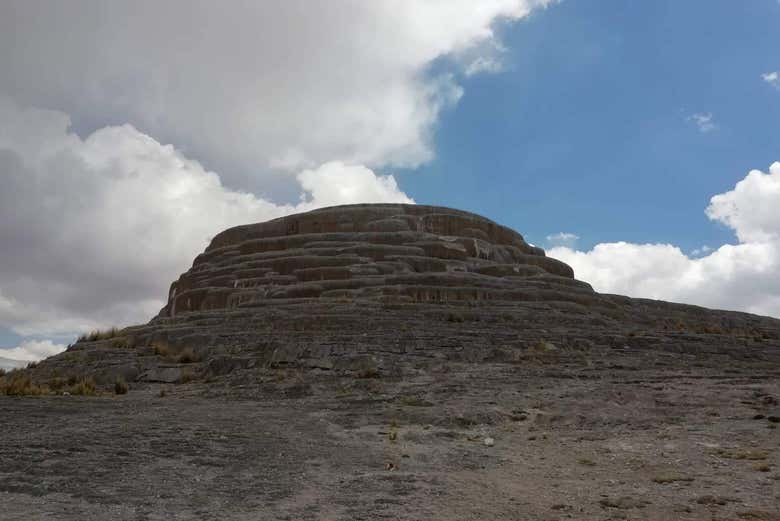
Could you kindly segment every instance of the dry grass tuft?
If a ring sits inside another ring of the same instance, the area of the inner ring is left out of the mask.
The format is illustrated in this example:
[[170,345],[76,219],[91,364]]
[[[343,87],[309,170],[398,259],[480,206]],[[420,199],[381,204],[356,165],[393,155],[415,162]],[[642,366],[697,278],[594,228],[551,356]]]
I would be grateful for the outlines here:
[[129,387],[125,380],[120,376],[116,381],[114,386],[114,390],[115,394],[119,395],[123,395],[127,393],[129,389]]
[[675,482],[689,482],[694,480],[694,478],[684,474],[678,472],[670,471],[668,472],[664,472],[654,477],[652,481],[659,484],[667,484]]
[[186,348],[179,353],[176,359],[179,363],[192,363],[200,361],[200,357],[196,354],[192,348]]
[[70,387],[68,391],[71,395],[92,396],[96,395],[97,391],[95,383],[92,378],[83,378],[74,385]]
[[40,385],[32,381],[29,375],[17,371],[13,371],[7,375],[0,378],[0,395],[13,396],[36,396],[50,394],[50,389],[46,386]]
[[120,331],[117,327],[113,327],[107,330],[94,330],[88,334],[84,334],[78,337],[77,343],[84,342],[91,342],[110,339],[119,336]]
[[196,378],[195,374],[190,370],[186,369],[182,371],[181,379],[180,377],[179,383],[185,384],[195,380]]
[[741,460],[765,460],[769,455],[767,451],[755,449],[740,449],[732,448],[734,449],[719,448],[712,452],[713,454],[723,458]]

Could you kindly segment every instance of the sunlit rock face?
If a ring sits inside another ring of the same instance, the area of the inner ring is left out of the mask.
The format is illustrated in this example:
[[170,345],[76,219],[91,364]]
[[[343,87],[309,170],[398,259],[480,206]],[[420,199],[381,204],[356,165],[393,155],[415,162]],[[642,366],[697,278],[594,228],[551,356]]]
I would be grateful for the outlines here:
[[191,269],[171,285],[168,303],[159,315],[171,317],[186,312],[253,307],[282,299],[370,299],[422,302],[542,300],[579,300],[593,293],[590,285],[574,279],[572,268],[562,262],[546,257],[542,249],[529,245],[519,233],[475,214],[441,207],[393,204],[367,204],[333,207],[285,217],[266,222],[235,227],[218,234],[204,252],[196,258]]

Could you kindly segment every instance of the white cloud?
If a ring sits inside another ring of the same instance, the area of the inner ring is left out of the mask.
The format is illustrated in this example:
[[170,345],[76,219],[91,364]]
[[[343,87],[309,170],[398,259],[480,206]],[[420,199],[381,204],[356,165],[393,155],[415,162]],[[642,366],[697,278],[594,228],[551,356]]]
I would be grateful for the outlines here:
[[380,176],[364,166],[332,162],[301,172],[297,177],[302,195],[300,204],[276,204],[251,194],[224,187],[217,176],[169,145],[163,145],[129,125],[102,128],[83,140],[68,130],[68,116],[60,112],[21,108],[0,96],[0,170],[3,188],[0,194],[0,325],[25,336],[65,333],[112,325],[146,321],[162,306],[168,284],[187,266],[213,235],[229,226],[262,220],[323,206],[360,202],[414,202],[400,190],[393,176]]
[[761,75],[761,76],[764,81],[777,89],[780,89],[780,72],[776,71],[765,73]]
[[591,283],[597,291],[697,304],[715,308],[732,309],[776,316],[780,316],[780,240],[780,162],[772,164],[768,173],[752,171],[730,191],[713,197],[706,211],[709,218],[732,228],[740,242],[735,245],[723,245],[699,258],[687,256],[677,247],[670,244],[635,244],[620,242],[599,244],[587,252],[565,247],[552,248],[547,254],[570,264],[574,268],[576,276]]
[[10,366],[19,366],[12,361],[20,361],[24,362],[37,361],[59,353],[65,350],[66,346],[54,343],[49,340],[35,341],[37,340],[28,340],[13,348],[0,348],[0,360],[5,359],[6,368],[10,368]]
[[549,235],[545,238],[550,245],[557,246],[564,246],[573,247],[580,238],[578,235],[572,233],[564,232],[560,232],[555,234]]
[[691,256],[697,257],[700,256],[704,255],[712,251],[712,248],[707,245],[704,245],[699,248],[697,248],[691,251]]
[[744,179],[738,182],[733,190],[712,197],[706,212],[709,218],[721,222],[734,230],[740,242],[775,242],[780,240],[780,161],[771,165],[768,174],[754,169]]
[[696,113],[687,118],[687,120],[695,124],[700,132],[704,133],[708,133],[717,129],[717,126],[713,120],[713,115],[710,113]]
[[71,115],[82,135],[104,126],[127,123],[161,141],[174,144],[221,174],[228,187],[267,191],[283,181],[284,174],[336,160],[376,168],[387,166],[413,167],[432,159],[431,135],[440,111],[456,102],[462,92],[450,74],[430,75],[430,64],[447,55],[473,72],[496,70],[501,47],[492,28],[498,20],[518,20],[551,0],[432,0],[313,2],[308,1],[200,3],[183,0],[116,2],[102,2],[98,10],[90,0],[48,3],[13,0],[0,3],[0,90],[24,105],[55,108]]

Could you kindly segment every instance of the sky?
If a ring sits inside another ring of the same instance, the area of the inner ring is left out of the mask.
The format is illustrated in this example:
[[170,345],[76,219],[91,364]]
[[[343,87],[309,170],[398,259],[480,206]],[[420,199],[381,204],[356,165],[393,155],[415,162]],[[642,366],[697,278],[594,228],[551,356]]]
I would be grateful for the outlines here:
[[601,291],[780,316],[780,46],[777,36],[780,2],[709,0],[630,2],[624,0],[342,1],[231,2],[230,10],[207,2],[82,0],[55,3],[8,0],[0,8],[0,359],[35,360],[58,352],[78,334],[96,328],[146,322],[163,306],[168,286],[221,229],[324,206],[360,202],[413,202],[468,209],[511,227],[574,268],[576,276]]

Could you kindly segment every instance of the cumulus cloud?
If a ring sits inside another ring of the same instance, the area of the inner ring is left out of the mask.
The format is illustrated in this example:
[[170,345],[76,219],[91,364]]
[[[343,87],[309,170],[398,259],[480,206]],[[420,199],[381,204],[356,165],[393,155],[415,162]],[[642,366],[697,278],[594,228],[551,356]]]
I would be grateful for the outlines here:
[[37,340],[28,340],[13,348],[0,348],[0,365],[7,369],[22,366],[24,362],[37,361],[64,351],[66,346],[54,343],[49,340],[35,341]]
[[431,134],[440,111],[456,102],[462,91],[451,74],[430,74],[430,64],[442,57],[451,57],[472,72],[497,70],[499,45],[493,29],[496,22],[518,20],[551,0],[433,0],[313,2],[302,0],[278,2],[229,2],[225,5],[181,0],[117,2],[82,0],[46,3],[12,0],[0,4],[0,90],[23,104],[56,109],[72,115],[76,128],[83,136],[105,126],[127,123],[165,143],[172,143],[222,175],[227,186],[268,193],[285,175],[335,160],[377,168],[388,166],[414,167],[432,158]]
[[691,251],[691,256],[697,257],[700,256],[704,255],[712,251],[712,248],[707,245],[704,245]]
[[780,161],[771,165],[768,173],[753,170],[730,191],[712,197],[706,213],[711,220],[724,224],[734,231],[739,243],[734,245],[727,244],[711,251],[701,251],[702,257],[684,255],[680,248],[670,244],[636,244],[621,242],[599,244],[589,251],[579,251],[566,247],[551,248],[548,254],[572,265],[578,278],[590,282],[598,291],[697,304],[716,308],[740,310],[780,317],[780,236]]
[[776,71],[765,73],[761,75],[762,79],[767,83],[777,89],[780,89],[780,72]]
[[303,196],[298,204],[277,204],[252,194],[225,188],[218,176],[170,145],[163,145],[128,124],[102,128],[83,139],[69,131],[69,116],[61,112],[20,107],[0,96],[0,170],[3,186],[0,195],[0,320],[0,325],[25,336],[67,333],[111,325],[146,321],[162,306],[168,284],[187,266],[213,235],[227,227],[323,206],[361,202],[413,202],[398,186],[393,176],[382,176],[363,166],[331,161],[296,176]]
[[696,113],[687,118],[689,122],[693,122],[701,133],[708,133],[713,131],[717,129],[717,126],[714,121],[712,113]]
[[556,246],[564,246],[573,247],[580,238],[578,235],[572,233],[566,232],[560,232],[555,234],[549,235],[546,238],[549,245]]

